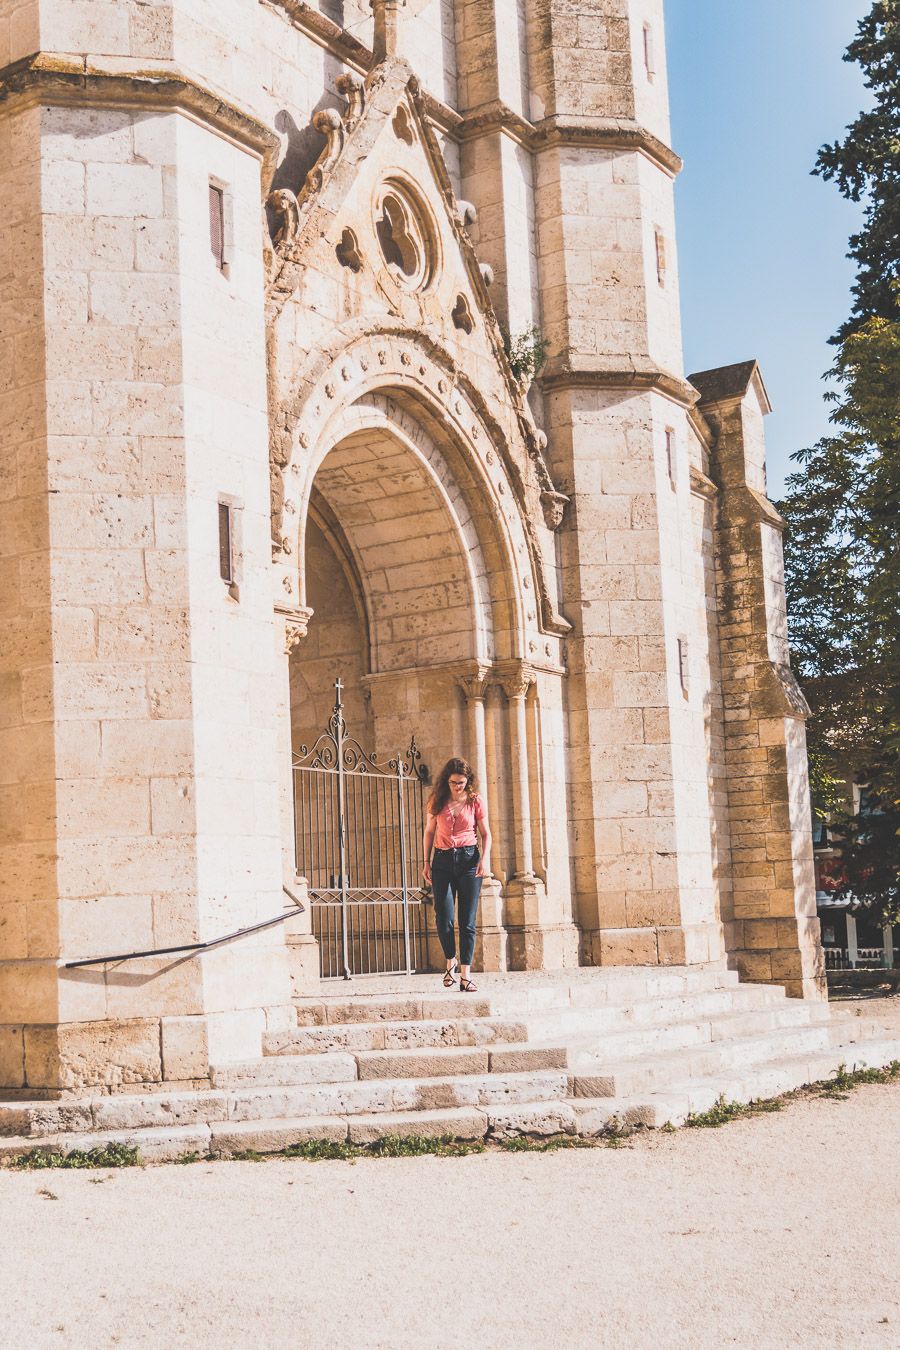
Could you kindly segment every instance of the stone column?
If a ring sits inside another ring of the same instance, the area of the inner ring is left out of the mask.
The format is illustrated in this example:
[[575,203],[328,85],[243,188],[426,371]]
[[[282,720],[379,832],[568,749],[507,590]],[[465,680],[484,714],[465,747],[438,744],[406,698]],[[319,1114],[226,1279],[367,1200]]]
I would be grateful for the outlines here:
[[[503,921],[503,897],[501,883],[495,875],[490,874],[484,877],[478,920],[478,930],[475,961],[478,968],[487,971],[504,971],[508,969],[508,940]],[[466,703],[468,754],[484,797],[488,799],[485,712],[485,697],[490,668],[475,662],[457,679]],[[493,813],[489,804],[488,816],[489,822]]]
[[532,830],[527,739],[526,696],[534,680],[533,674],[524,663],[516,663],[514,667],[502,676],[500,682],[508,701],[510,750],[512,765],[512,792],[516,867],[511,881],[524,889],[540,883],[533,870]]
[[295,832],[295,807],[293,778],[289,663],[293,652],[308,634],[308,625],[313,613],[312,608],[301,607],[293,609],[276,609],[284,624],[282,676],[279,690],[277,714],[280,744],[280,762],[283,767],[281,786],[281,808],[285,887],[304,909],[285,924],[285,940],[288,951],[288,966],[293,996],[300,996],[316,992],[319,986],[320,968],[318,944],[313,934],[311,905],[309,900],[307,879],[297,872]]
[[536,673],[526,662],[516,660],[495,666],[495,675],[507,699],[511,771],[512,822],[515,851],[515,871],[506,888],[506,927],[509,938],[509,960],[511,969],[553,969],[577,964],[578,939],[575,928],[564,912],[562,896],[549,895],[544,881],[534,870],[532,795],[543,792],[543,783],[530,781],[530,764],[537,761],[529,742],[529,721],[525,702],[536,679]]
[[793,997],[825,997],[826,984],[815,898],[815,882],[804,722],[809,710],[792,672],[788,645],[781,533],[784,523],[766,496],[763,419],[770,406],[757,364],[752,361],[690,376],[702,397],[700,408],[716,434],[709,471],[719,488],[717,534],[717,581],[729,830],[733,864],[733,893],[723,895],[722,909],[729,955],[745,979],[782,984]]

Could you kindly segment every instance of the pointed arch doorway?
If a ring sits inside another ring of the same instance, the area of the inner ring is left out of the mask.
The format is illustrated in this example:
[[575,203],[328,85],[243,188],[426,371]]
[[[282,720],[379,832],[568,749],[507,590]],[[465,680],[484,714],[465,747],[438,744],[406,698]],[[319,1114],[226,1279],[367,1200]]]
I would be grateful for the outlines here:
[[382,762],[353,736],[344,716],[342,678],[334,680],[335,701],[328,723],[313,743],[300,745],[293,755],[295,849],[297,872],[307,879],[322,979],[378,974],[409,974],[429,968],[426,905],[427,895],[422,883],[422,843],[428,775],[413,735],[405,753]]

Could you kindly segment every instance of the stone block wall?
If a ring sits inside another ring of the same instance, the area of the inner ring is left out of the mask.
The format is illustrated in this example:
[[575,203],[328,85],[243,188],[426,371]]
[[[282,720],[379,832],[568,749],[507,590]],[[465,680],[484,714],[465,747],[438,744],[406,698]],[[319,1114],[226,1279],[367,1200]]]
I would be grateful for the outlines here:
[[[266,1008],[287,1004],[281,935],[273,932],[184,964],[164,960],[77,971],[57,970],[57,961],[204,940],[275,914],[282,908],[277,729],[272,690],[278,672],[270,577],[266,399],[258,156],[252,156],[173,113],[51,106],[27,112],[29,142],[22,152],[41,191],[29,218],[44,296],[43,331],[32,351],[32,405],[47,429],[43,445],[28,431],[35,456],[17,570],[29,569],[29,602],[42,595],[44,658],[24,649],[13,654],[21,715],[6,716],[16,749],[55,790],[30,818],[49,834],[12,877],[11,910],[32,924],[28,969],[6,966],[3,1019],[25,1027],[25,1070],[29,1086],[52,1088],[72,1075],[79,1035],[96,1045],[99,1023],[139,1017],[159,1019],[194,1016],[196,1044],[215,1057],[257,1052]],[[218,273],[209,244],[209,178],[228,184],[234,208],[234,249],[226,272]],[[218,500],[234,506],[236,583],[227,588],[219,573]],[[29,1058],[29,1038],[55,1036],[54,1023],[69,1027],[57,1037],[56,1070],[47,1048]],[[19,283],[10,273],[3,301],[13,303]],[[46,519],[44,561],[40,562],[40,517]]]
[[790,668],[787,643],[780,519],[766,497],[762,420],[770,405],[755,362],[691,376],[702,395],[701,409],[717,435],[710,468],[719,488],[717,540],[717,588],[724,715],[724,738],[732,876],[731,889],[722,895],[729,954],[745,978],[782,984],[793,997],[824,997],[824,967],[816,908],[804,723],[808,710]]

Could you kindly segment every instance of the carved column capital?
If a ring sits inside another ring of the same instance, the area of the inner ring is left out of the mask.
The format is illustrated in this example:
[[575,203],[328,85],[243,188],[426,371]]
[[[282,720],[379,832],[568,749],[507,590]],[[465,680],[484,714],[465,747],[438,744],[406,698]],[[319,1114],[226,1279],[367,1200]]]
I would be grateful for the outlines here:
[[310,607],[300,607],[296,609],[277,611],[284,621],[284,650],[286,655],[290,655],[292,651],[308,634],[308,624],[314,612]]
[[536,680],[535,670],[525,661],[518,660],[501,664],[494,668],[494,677],[509,699],[525,698],[531,686]]
[[486,694],[491,674],[491,666],[477,662],[473,662],[461,668],[455,676],[455,682],[462,690],[467,702],[474,700],[483,700]]

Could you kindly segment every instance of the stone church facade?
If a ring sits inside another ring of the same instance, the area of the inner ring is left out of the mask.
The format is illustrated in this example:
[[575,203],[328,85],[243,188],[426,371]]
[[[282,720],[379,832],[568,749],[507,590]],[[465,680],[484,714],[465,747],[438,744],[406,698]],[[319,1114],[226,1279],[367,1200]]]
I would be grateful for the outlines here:
[[[685,377],[682,363],[673,187],[681,163],[671,147],[660,0],[0,0],[0,1089],[32,1092],[203,1083],[212,1064],[258,1056],[261,1033],[292,1024],[292,998],[319,987],[310,899],[288,919],[209,950],[181,950],[267,921],[305,887],[296,875],[291,754],[325,726],[341,675],[345,718],[362,745],[384,758],[405,750],[412,731],[428,764],[464,752],[484,784],[497,844],[481,912],[480,959],[488,970],[727,963],[802,998],[823,994],[801,696],[789,670],[779,516],[766,498],[763,419],[770,405],[755,361]],[[536,377],[508,354],[538,333],[547,350]],[[108,953],[130,959],[72,967]]]

